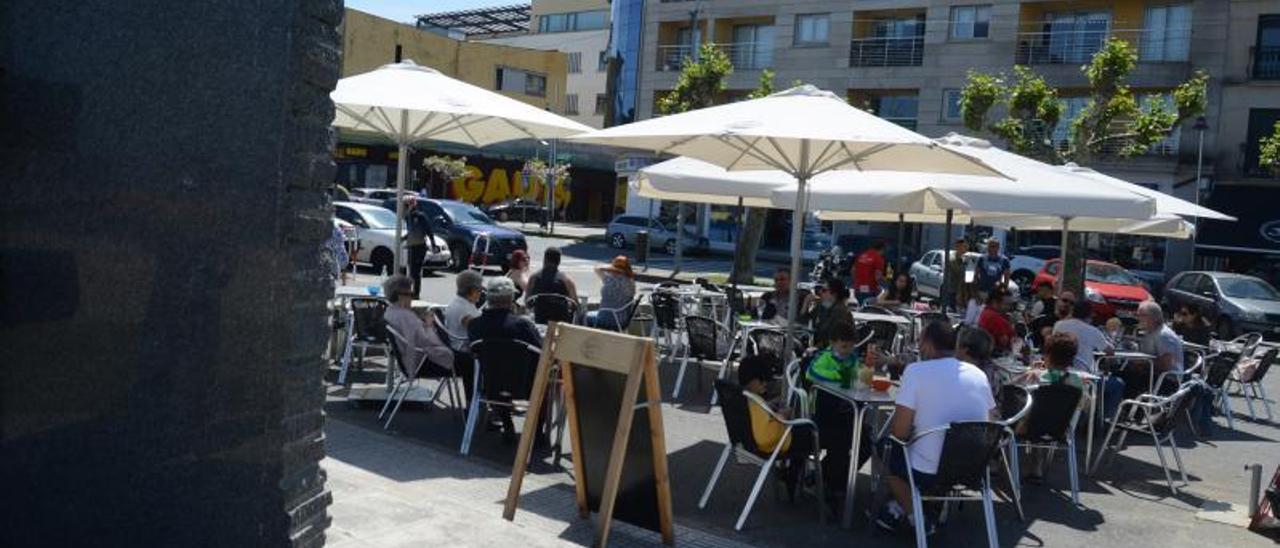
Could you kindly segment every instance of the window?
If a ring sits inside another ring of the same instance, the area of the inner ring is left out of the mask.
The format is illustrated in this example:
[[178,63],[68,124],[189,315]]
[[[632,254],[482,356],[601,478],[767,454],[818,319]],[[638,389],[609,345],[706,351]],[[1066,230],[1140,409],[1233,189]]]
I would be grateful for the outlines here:
[[[1070,145],[1071,127],[1074,120],[1080,116],[1090,100],[1088,97],[1071,97],[1062,99],[1064,107],[1059,121],[1050,138],[1059,151],[1066,151]],[[1181,132],[1180,127],[1175,127],[1168,137],[1154,144],[1148,149],[1147,154],[1151,155],[1168,156],[1177,154],[1179,149]],[[1168,109],[1176,109],[1172,101],[1171,93],[1152,93],[1138,94],[1136,98],[1138,102],[1145,111],[1158,101],[1162,101]],[[1122,140],[1116,140],[1103,145],[1103,153],[1118,154],[1125,144]]]
[[1108,35],[1111,24],[1110,12],[1101,11],[1097,12],[1071,12],[1046,14],[1044,28],[1047,33],[1047,62],[1059,64],[1089,63],[1096,52],[1100,50]]
[[1254,49],[1253,70],[1253,78],[1257,79],[1276,80],[1280,79],[1280,15],[1261,15],[1258,20],[1258,28],[1256,41]]
[[987,38],[989,34],[991,5],[981,5],[979,6],[956,6],[951,9],[951,27],[950,38],[955,39],[964,39]]
[[947,122],[958,122],[962,120],[961,110],[960,106],[961,90],[957,89],[943,89],[942,121]]
[[586,11],[543,15],[539,19],[538,32],[542,33],[565,32],[603,29],[607,27],[608,10],[597,10],[593,11]]
[[1194,292],[1196,286],[1200,275],[1196,274],[1188,274],[1178,280],[1174,285],[1176,289],[1188,292]]
[[1260,143],[1262,138],[1272,134],[1274,125],[1280,121],[1280,109],[1250,109],[1245,150],[1245,165],[1246,175],[1253,177],[1266,177],[1270,175],[1269,169],[1260,166]]
[[581,64],[582,56],[581,52],[569,52],[567,60],[567,72],[575,74],[577,73],[581,73]]
[[875,101],[874,105],[875,114],[879,117],[910,129],[915,129],[917,120],[918,106],[918,97],[914,95],[888,95],[879,97]]
[[1191,28],[1191,6],[1186,4],[1177,5],[1155,6],[1148,8],[1146,12],[1144,29],[1140,41],[1140,60],[1145,61],[1186,61],[1188,58]]
[[566,94],[565,99],[565,103],[564,114],[569,115],[575,115],[579,113],[579,109],[578,94]]
[[607,94],[597,94],[596,96],[594,112],[595,115],[603,115],[608,111],[609,98]]
[[734,43],[729,46],[731,61],[735,68],[749,70],[768,68],[772,66],[774,27],[770,25],[735,25],[733,29],[733,39]]
[[1209,276],[1202,275],[1198,279],[1195,292],[1201,295],[1216,295],[1217,291],[1213,279]]
[[829,29],[829,13],[820,14],[802,14],[796,15],[794,45],[828,45]]
[[497,67],[496,72],[496,90],[525,94],[542,97],[546,94],[546,76],[519,69],[504,67]]
[[597,68],[597,72],[603,72],[607,70],[608,64],[608,60],[607,51],[600,51],[599,56]]

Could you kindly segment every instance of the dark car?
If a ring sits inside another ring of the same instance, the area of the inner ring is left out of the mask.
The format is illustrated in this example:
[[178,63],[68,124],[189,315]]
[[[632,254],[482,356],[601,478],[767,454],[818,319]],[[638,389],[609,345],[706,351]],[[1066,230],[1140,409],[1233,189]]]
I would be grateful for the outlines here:
[[518,199],[490,205],[484,210],[491,217],[501,222],[515,221],[545,224],[548,217],[547,208],[538,203],[522,199]]
[[[451,252],[450,268],[458,272],[471,264],[498,267],[506,271],[511,255],[516,249],[527,250],[527,243],[522,233],[499,225],[481,210],[470,204],[454,200],[424,199],[417,200],[417,206],[430,220],[436,236],[446,240]],[[385,200],[382,205],[392,211],[395,207],[395,200]],[[472,257],[473,248],[479,255]]]
[[1243,333],[1259,332],[1268,340],[1280,340],[1280,292],[1262,279],[1241,274],[1212,271],[1189,271],[1178,274],[1166,284],[1162,301],[1166,314],[1171,315],[1184,305],[1198,307],[1203,316],[1213,325],[1219,339],[1231,339]]

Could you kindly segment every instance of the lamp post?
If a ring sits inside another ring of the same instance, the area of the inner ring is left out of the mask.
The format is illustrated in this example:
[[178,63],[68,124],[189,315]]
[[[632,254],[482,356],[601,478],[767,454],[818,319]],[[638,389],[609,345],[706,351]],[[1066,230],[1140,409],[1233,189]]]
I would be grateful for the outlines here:
[[1199,226],[1198,212],[1200,201],[1202,180],[1204,133],[1208,128],[1207,121],[1204,116],[1198,116],[1193,129],[1197,132],[1198,140],[1198,145],[1196,171],[1196,177],[1194,186],[1195,198],[1194,202],[1197,207],[1195,218],[1195,229],[1192,236],[1192,247],[1191,252],[1192,264],[1192,268],[1196,268],[1196,243],[1198,238]]

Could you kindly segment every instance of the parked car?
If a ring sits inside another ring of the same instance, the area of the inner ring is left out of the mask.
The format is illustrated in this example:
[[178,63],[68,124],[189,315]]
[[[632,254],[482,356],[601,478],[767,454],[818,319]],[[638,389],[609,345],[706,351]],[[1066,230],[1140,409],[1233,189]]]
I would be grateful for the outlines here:
[[512,221],[531,222],[545,225],[548,217],[548,209],[539,203],[521,199],[517,199],[491,205],[484,209],[490,217],[502,222]]
[[[426,214],[437,237],[444,238],[450,251],[449,267],[456,272],[474,264],[501,268],[504,272],[508,267],[511,254],[518,249],[527,251],[527,243],[523,233],[497,224],[481,210],[470,204],[454,200],[422,199],[417,200],[417,208]],[[395,204],[394,200],[383,201],[383,208],[394,210]],[[473,248],[478,255],[473,256]]]
[[[396,196],[396,188],[369,188],[354,188],[349,190],[351,201],[374,205],[381,205],[384,201],[389,200]],[[412,192],[405,190],[406,195]]]
[[[620,249],[634,248],[636,234],[641,231],[649,231],[649,245],[651,249],[656,247],[673,256],[676,248],[676,232],[668,225],[658,220],[651,220],[645,217],[633,215],[619,215],[610,222],[606,229],[606,233],[611,246]],[[709,239],[705,237],[699,238],[693,229],[686,226],[682,238],[685,252],[704,253],[708,251],[710,246]]]
[[1262,279],[1241,274],[1211,271],[1190,271],[1179,273],[1164,287],[1163,304],[1166,314],[1171,315],[1183,305],[1197,306],[1206,319],[1212,322],[1219,339],[1230,339],[1247,332],[1260,332],[1269,340],[1280,340],[1280,293],[1271,285]]
[[[368,264],[377,272],[385,271],[391,275],[393,261],[394,235],[396,221],[394,213],[384,208],[367,204],[351,202],[334,202],[335,217],[354,226],[357,238],[360,243],[354,258],[357,264]],[[434,240],[438,251],[428,250],[423,267],[424,271],[432,271],[449,266],[451,254],[445,240],[437,236]]]
[[[909,274],[915,279],[918,293],[923,296],[939,298],[943,274],[943,250],[937,249],[925,253],[921,258],[910,266]],[[974,279],[977,261],[981,254],[974,252],[968,252],[964,254],[965,270],[965,282],[970,284]],[[1011,278],[1006,288],[1013,295],[1020,295],[1019,284]],[[949,249],[947,255],[952,253]]]
[[1030,245],[1018,248],[1010,255],[1011,271],[1011,279],[1018,283],[1025,294],[1029,294],[1037,274],[1048,260],[1058,258],[1060,254],[1060,247],[1052,245]]
[[[1152,299],[1144,283],[1125,269],[1115,264],[1096,260],[1087,260],[1085,270],[1085,297],[1092,305],[1094,323],[1101,323],[1112,317],[1119,317],[1123,319],[1135,319],[1138,305],[1142,302]],[[1062,263],[1061,259],[1054,259],[1046,262],[1034,280],[1034,289],[1046,284],[1056,288]]]

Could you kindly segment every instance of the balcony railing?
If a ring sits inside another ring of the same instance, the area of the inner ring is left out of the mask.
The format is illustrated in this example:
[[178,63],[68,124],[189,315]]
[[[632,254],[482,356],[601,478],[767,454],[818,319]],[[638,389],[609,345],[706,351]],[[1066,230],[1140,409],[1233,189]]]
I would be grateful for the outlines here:
[[895,38],[880,37],[876,38],[859,38],[851,41],[850,60],[850,66],[862,67],[921,66],[923,61],[924,43],[923,37],[905,37]]
[[1253,79],[1264,80],[1280,80],[1280,46],[1262,46],[1253,49],[1252,75]]
[[[728,56],[735,69],[742,70],[758,70],[773,67],[773,57],[772,44],[745,42],[743,43],[714,44]],[[663,72],[675,72],[681,70],[685,61],[692,58],[694,53],[694,46],[686,45],[658,45],[656,70]]]
[[1187,28],[1138,29],[1102,29],[1066,30],[1042,32],[1020,32],[1017,36],[1016,64],[1026,65],[1067,64],[1077,65],[1088,64],[1109,38],[1120,38],[1135,44],[1140,62],[1186,62],[1188,58],[1191,29]]

